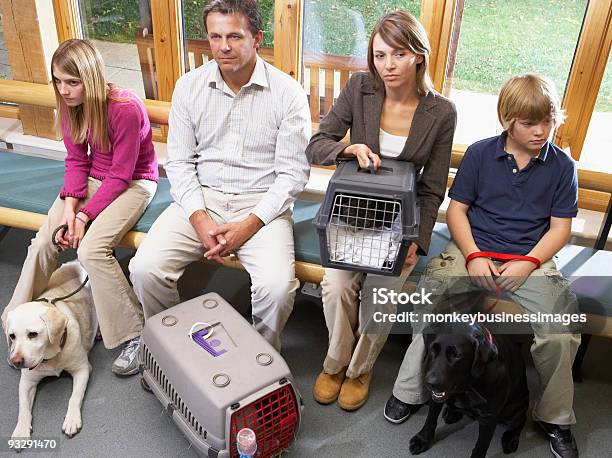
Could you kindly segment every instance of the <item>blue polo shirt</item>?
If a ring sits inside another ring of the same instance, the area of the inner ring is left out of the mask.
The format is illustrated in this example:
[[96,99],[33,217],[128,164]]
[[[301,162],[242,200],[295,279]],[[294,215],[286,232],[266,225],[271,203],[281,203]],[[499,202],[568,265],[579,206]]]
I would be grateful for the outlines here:
[[450,198],[470,206],[467,215],[475,242],[480,250],[511,254],[527,254],[550,228],[550,217],[571,218],[577,215],[578,187],[575,161],[554,144],[547,142],[542,148],[538,157],[532,158],[526,167],[519,171],[514,157],[505,151],[506,131],[500,135],[477,142],[470,146],[464,156],[449,193]]

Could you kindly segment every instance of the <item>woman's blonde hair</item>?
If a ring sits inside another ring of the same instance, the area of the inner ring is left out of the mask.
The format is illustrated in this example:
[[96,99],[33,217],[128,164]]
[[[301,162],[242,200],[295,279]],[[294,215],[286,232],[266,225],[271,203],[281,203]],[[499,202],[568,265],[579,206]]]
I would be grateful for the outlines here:
[[500,92],[497,105],[498,119],[504,130],[511,130],[516,120],[521,119],[539,122],[550,116],[557,127],[566,119],[554,84],[549,78],[535,74],[525,74],[512,77],[505,83]]
[[110,146],[108,127],[108,105],[111,89],[106,80],[103,60],[98,50],[87,40],[71,39],[62,43],[54,53],[51,62],[51,71],[53,75],[54,68],[81,80],[84,90],[82,105],[74,107],[67,106],[60,94],[54,81],[54,87],[57,110],[56,126],[61,133],[61,120],[65,117],[69,122],[71,140],[75,143],[79,144],[86,143],[89,131],[92,143],[104,150],[108,150]]
[[390,46],[396,49],[406,49],[415,54],[423,57],[422,62],[417,64],[416,80],[417,86],[417,90],[420,95],[425,95],[434,89],[428,70],[429,62],[429,57],[431,50],[426,31],[420,22],[410,13],[404,10],[398,10],[387,14],[380,19],[375,26],[371,34],[368,46],[368,68],[374,80],[375,87],[379,88],[383,86],[383,82],[374,65],[373,46],[373,41],[376,34],[380,34],[381,39]]

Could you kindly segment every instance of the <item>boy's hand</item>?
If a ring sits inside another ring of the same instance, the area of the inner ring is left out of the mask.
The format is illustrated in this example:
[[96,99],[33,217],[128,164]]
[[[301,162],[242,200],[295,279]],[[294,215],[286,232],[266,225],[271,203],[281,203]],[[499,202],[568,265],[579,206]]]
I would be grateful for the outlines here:
[[482,257],[471,259],[467,266],[467,270],[472,284],[488,290],[495,291],[497,287],[496,282],[493,276],[497,277],[501,274],[492,260]]
[[498,286],[503,289],[514,293],[526,280],[532,272],[536,269],[537,265],[529,261],[515,260],[517,261],[510,261],[505,263],[499,268],[500,276],[494,281]]

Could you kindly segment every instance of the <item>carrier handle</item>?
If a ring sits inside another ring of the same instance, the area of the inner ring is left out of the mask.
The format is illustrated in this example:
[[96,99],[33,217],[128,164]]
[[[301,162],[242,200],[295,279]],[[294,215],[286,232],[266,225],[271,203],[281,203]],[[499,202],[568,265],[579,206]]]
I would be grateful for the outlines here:
[[[357,162],[358,169],[362,169],[359,165],[356,157],[337,157],[336,160],[336,164],[343,162],[346,162],[353,161]],[[377,173],[377,170],[373,168],[373,164],[371,160],[369,160],[369,164],[367,168],[366,168],[370,173],[375,174]]]
[[197,326],[201,325],[205,325],[204,327],[209,329],[209,331],[205,336],[201,337],[206,340],[212,337],[214,330],[213,326],[210,324],[206,322],[197,322],[193,324],[188,333],[188,338],[193,339],[194,330]]

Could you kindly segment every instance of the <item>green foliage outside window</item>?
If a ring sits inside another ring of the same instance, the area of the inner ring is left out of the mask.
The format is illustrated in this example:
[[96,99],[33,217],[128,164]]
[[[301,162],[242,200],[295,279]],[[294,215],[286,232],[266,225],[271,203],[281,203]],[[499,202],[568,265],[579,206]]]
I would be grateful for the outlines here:
[[[529,0],[466,0],[452,88],[495,94],[508,77],[516,73],[539,72],[552,78],[561,94],[565,87],[577,40],[588,0],[543,0],[536,2]],[[304,49],[309,51],[348,56],[364,57],[370,32],[379,17],[393,9],[404,8],[418,16],[420,11],[420,0],[305,0]],[[142,26],[139,10],[139,0],[80,0],[85,32],[88,37],[117,42],[134,43],[136,30]],[[205,38],[201,14],[207,0],[183,0],[184,29],[186,38]],[[264,24],[264,46],[273,47],[274,0],[260,0],[259,4]],[[612,71],[606,71],[596,108],[599,111],[612,111]]]

